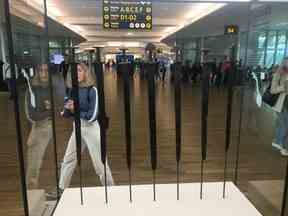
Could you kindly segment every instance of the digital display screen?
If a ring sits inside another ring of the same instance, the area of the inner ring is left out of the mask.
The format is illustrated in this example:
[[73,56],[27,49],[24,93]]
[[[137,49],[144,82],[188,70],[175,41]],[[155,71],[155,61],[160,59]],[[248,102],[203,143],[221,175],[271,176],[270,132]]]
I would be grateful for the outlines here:
[[118,55],[116,55],[116,59],[117,63],[124,62],[125,59],[130,63],[134,61],[134,56],[132,55],[126,55],[124,58],[124,55],[120,54]]
[[50,62],[57,65],[61,64],[64,60],[64,56],[60,54],[54,54],[50,56]]
[[103,0],[103,29],[120,29],[143,30],[152,30],[152,2],[150,1],[125,0],[123,1],[107,0]]

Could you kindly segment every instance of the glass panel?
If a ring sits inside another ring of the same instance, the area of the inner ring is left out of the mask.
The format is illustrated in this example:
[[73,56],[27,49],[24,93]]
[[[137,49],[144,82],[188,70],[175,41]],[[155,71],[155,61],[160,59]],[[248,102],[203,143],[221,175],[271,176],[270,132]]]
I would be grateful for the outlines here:
[[[244,96],[241,140],[240,147],[239,177],[238,186],[255,206],[259,210],[262,215],[280,215],[282,201],[284,177],[286,164],[286,160],[282,155],[280,150],[275,148],[276,138],[276,131],[279,135],[279,123],[281,120],[279,113],[274,111],[271,107],[266,104],[262,103],[261,97],[271,82],[272,76],[276,68],[270,68],[274,62],[279,64],[283,59],[286,40],[286,27],[281,29],[280,17],[285,20],[287,4],[253,4],[251,8],[251,28],[254,29],[250,33],[249,51],[248,49],[250,67],[244,72],[249,74],[248,79],[244,87]],[[235,93],[235,111],[240,105],[240,96]],[[264,77],[262,72],[269,71],[269,75]],[[240,116],[234,116],[234,122],[238,120]],[[265,41],[265,32],[267,32],[267,41]],[[252,76],[252,72],[256,75]]]
[[12,99],[11,101],[13,95],[11,91],[7,91],[11,89],[11,73],[7,70],[9,61],[8,44],[4,10],[4,1],[0,1],[0,72],[0,123],[1,130],[0,134],[1,150],[1,154],[0,158],[2,166],[1,165],[0,183],[1,187],[0,192],[1,206],[0,215],[24,215],[24,211],[21,197],[20,193],[19,178],[19,171],[18,156],[15,150],[16,150],[17,137],[16,136],[16,128],[14,114],[14,105]]
[[[55,206],[56,200],[49,202],[48,198],[46,194],[55,190],[57,182],[55,173],[56,167],[54,161],[54,139],[52,125],[52,104],[50,90],[52,87],[49,82],[49,77],[55,72],[49,63],[48,44],[44,29],[45,25],[44,16],[43,1],[37,1],[37,9],[31,6],[31,2],[27,1],[10,0],[11,21],[12,29],[15,61],[17,70],[17,80],[16,80],[18,91],[22,136],[24,151],[27,191],[30,215],[43,215],[44,213],[49,215]],[[13,115],[12,111],[7,113],[7,115]],[[10,163],[19,163],[16,160]]]

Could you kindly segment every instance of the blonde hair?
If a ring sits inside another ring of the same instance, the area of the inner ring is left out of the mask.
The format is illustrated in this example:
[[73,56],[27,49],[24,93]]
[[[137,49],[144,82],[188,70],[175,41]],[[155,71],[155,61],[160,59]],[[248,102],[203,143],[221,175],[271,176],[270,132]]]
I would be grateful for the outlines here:
[[[95,85],[96,83],[94,74],[93,74],[91,69],[84,63],[80,63],[79,62],[78,67],[79,65],[86,74],[86,77],[84,81],[79,83],[79,87],[90,87]],[[71,75],[72,71],[70,66],[68,72],[67,76],[66,85],[68,88],[72,88],[72,80]],[[78,68],[77,69],[78,71]]]
[[[35,69],[35,74],[31,82],[32,85],[35,86],[48,86],[49,84],[49,80],[48,65],[46,64],[38,64]],[[47,66],[47,72],[46,70],[47,76],[47,81],[45,81],[41,80],[40,76],[40,72],[43,71],[43,66]]]

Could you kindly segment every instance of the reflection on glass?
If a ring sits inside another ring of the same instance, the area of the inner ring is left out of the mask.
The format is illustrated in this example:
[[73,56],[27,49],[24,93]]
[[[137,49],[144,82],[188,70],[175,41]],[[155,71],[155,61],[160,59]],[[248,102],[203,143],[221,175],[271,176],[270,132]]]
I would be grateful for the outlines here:
[[29,188],[32,189],[38,188],[39,178],[40,169],[42,164],[44,155],[48,145],[51,142],[52,138],[51,116],[50,115],[51,106],[49,90],[48,75],[48,68],[46,64],[42,64],[44,65],[39,65],[36,69],[34,78],[31,81],[27,78],[28,87],[26,91],[25,104],[27,118],[32,124],[32,128],[30,132],[29,137],[27,141],[27,183]]

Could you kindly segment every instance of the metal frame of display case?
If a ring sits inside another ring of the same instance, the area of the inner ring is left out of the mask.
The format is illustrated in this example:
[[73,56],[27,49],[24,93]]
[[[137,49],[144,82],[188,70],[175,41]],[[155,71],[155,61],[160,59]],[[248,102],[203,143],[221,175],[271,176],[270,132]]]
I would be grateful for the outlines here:
[[[24,216],[29,216],[29,210],[27,194],[27,185],[25,177],[25,171],[23,145],[21,126],[19,104],[18,98],[19,98],[16,81],[15,60],[13,42],[13,36],[11,24],[11,19],[9,0],[4,0],[4,4],[6,29],[9,54],[9,59],[12,75],[12,88],[14,107],[14,112],[16,125],[17,141],[17,153],[19,161],[19,166],[21,189],[24,211]],[[153,179],[154,199],[156,202],[156,193],[155,186],[156,184],[155,175],[157,167],[157,153],[156,130],[155,92],[154,73],[153,64],[150,64],[150,73],[148,73],[149,107],[150,133],[151,164],[153,172]],[[106,130],[105,126],[108,120],[105,111],[104,89],[103,82],[103,71],[98,74],[98,84],[100,87],[100,92],[99,97],[101,101],[100,106],[100,111],[101,115],[99,121],[100,121],[101,135],[104,135],[101,139],[101,148],[102,146],[101,158],[106,170],[106,157],[107,153],[106,144]],[[179,98],[179,100],[175,100],[175,114],[177,138],[176,139],[176,157],[177,167],[179,167],[181,155],[181,101],[179,95],[181,95],[181,89],[176,85],[175,94],[175,99]],[[50,74],[49,76],[50,93],[52,105],[51,116],[52,114],[53,140],[53,148],[55,160],[54,160],[56,180],[57,190],[59,177],[57,155],[57,145],[55,125],[55,119],[54,98],[52,82],[52,78]],[[48,27],[47,4],[46,0],[43,0],[44,6],[44,18],[45,24],[44,33],[46,54],[47,54],[46,60],[48,65],[49,59],[49,44]],[[205,145],[205,141],[207,139],[207,122],[203,122],[206,121],[207,113],[204,112],[205,115],[202,119],[202,124],[206,127],[202,132],[202,138],[204,141],[202,144],[203,151],[202,152],[202,160],[206,159],[207,142]],[[288,163],[287,165],[284,191],[281,212],[281,216],[285,215],[288,190]],[[127,129],[127,156],[128,168],[131,167],[131,143],[129,131]],[[182,0],[176,2],[187,3],[215,3],[215,1],[204,0],[204,1]],[[236,172],[238,172],[240,137],[237,144],[237,163]],[[105,195],[106,203],[108,203],[107,191],[106,172],[105,174]],[[131,95],[126,93],[126,99],[125,106],[128,111],[128,106],[130,106],[127,96]],[[78,159],[80,170],[81,168],[81,154],[78,153]],[[243,96],[243,92],[241,98],[241,115],[242,117]],[[102,65],[99,61],[95,67],[96,69],[102,67]],[[238,136],[241,137],[241,122],[239,128]],[[231,1],[219,1],[216,3],[231,3]],[[126,127],[129,126],[130,118],[127,117]],[[77,77],[74,77],[74,88],[78,88],[75,81]],[[81,134],[77,133],[77,140],[81,139]],[[81,133],[80,124],[75,125]],[[179,169],[177,172],[177,182],[179,182]],[[177,195],[177,199],[179,199],[179,187],[178,185]],[[203,101],[203,107],[207,106],[207,102]],[[226,151],[228,151],[230,145],[226,144]],[[81,203],[83,203],[82,190],[81,192]],[[239,175],[235,175],[235,176],[236,183]],[[261,1],[251,1],[251,3],[259,2]],[[249,36],[247,36],[247,45],[249,40]],[[132,196],[130,192],[130,199],[132,202]],[[203,89],[203,93],[207,91],[207,89]],[[174,2],[166,0],[167,3]],[[82,184],[80,181],[80,188],[82,188]],[[239,3],[249,3],[240,1]],[[58,202],[60,197],[58,193]],[[129,92],[129,88],[125,90]],[[222,196],[226,196],[224,192]],[[229,131],[226,130],[226,135]],[[262,3],[269,3],[268,1]],[[229,123],[227,127],[231,126]],[[248,34],[250,28],[248,28]],[[250,26],[250,21],[248,25]],[[77,122],[79,123],[79,118]]]

